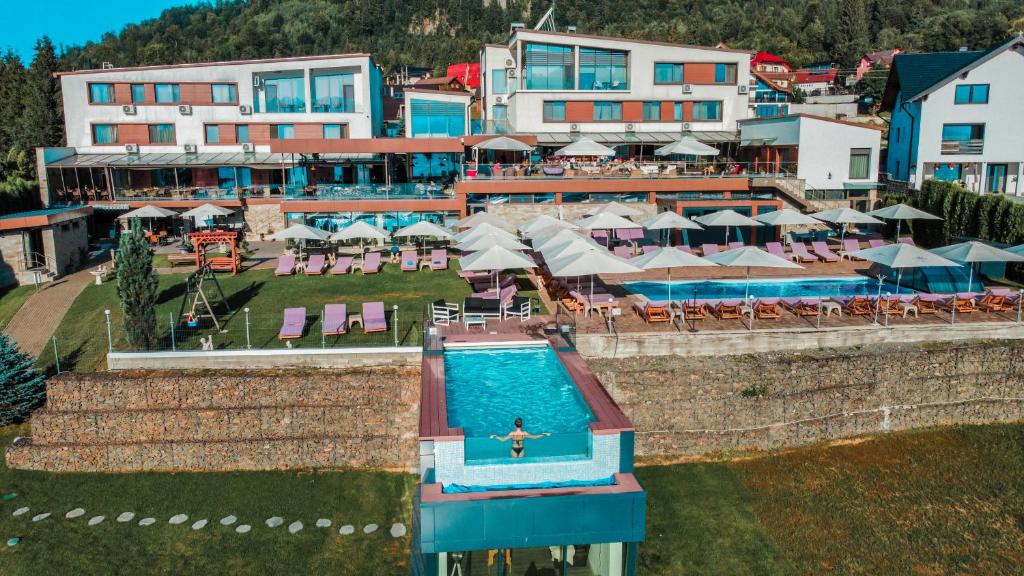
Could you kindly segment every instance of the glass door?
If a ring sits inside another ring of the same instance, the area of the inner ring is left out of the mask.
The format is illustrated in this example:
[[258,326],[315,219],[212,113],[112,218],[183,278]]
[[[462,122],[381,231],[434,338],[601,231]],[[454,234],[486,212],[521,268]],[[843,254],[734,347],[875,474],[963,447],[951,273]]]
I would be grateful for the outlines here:
[[986,190],[991,193],[1005,193],[1006,189],[1006,180],[1008,164],[988,164]]

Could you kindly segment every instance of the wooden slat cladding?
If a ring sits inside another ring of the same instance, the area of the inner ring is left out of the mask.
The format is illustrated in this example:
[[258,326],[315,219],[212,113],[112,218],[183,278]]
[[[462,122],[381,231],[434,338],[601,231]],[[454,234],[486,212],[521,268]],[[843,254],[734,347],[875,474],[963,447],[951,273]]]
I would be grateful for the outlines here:
[[[172,106],[181,105],[204,106],[237,106],[237,82],[96,82],[96,84],[114,84],[115,101],[110,103],[90,103],[91,105],[100,106],[134,104],[140,106]],[[179,102],[166,102],[157,103],[155,97],[155,84],[166,84],[177,84],[179,88]],[[230,102],[214,103],[212,94],[214,84],[235,85],[236,101]],[[132,102],[132,85],[143,85],[144,99],[139,102]],[[89,89],[87,87],[86,94],[88,98]]]

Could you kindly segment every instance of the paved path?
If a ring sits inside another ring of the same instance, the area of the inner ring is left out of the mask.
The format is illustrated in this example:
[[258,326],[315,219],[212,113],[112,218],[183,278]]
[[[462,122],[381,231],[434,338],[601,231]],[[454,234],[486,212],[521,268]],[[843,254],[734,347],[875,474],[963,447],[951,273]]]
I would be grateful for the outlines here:
[[96,268],[92,266],[53,282],[30,296],[4,329],[4,333],[11,337],[18,345],[21,350],[37,357],[48,343],[73,302],[87,285],[95,280],[90,271]]

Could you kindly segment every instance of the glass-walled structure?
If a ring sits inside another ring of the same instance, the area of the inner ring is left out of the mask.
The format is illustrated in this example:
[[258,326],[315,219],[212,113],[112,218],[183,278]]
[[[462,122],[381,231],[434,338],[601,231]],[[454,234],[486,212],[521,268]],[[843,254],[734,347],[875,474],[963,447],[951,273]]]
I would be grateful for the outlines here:
[[461,217],[458,211],[381,211],[369,212],[360,211],[338,212],[296,213],[287,213],[288,225],[298,223],[333,232],[343,229],[357,221],[363,221],[391,232],[421,221],[426,221],[443,226],[447,226]]

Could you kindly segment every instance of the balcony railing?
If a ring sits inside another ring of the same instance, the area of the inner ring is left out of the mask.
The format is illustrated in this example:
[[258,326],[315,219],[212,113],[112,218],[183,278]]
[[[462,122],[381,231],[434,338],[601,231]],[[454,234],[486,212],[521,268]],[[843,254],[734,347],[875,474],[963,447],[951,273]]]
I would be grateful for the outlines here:
[[70,203],[97,201],[143,202],[150,201],[235,201],[245,198],[273,198],[309,201],[321,200],[328,201],[361,200],[402,200],[447,199],[454,197],[453,190],[439,184],[421,183],[393,183],[389,185],[382,184],[261,185],[235,188],[206,187],[125,189],[116,191],[113,195],[106,191],[93,191],[76,195],[74,190],[63,195],[58,191],[55,201]]
[[449,199],[454,196],[453,190],[439,184],[423,183],[392,183],[390,184],[319,184],[315,186],[298,189],[289,188],[285,195],[286,199],[295,200],[315,200],[334,201],[357,200],[414,200]]
[[952,155],[958,154],[967,155],[978,155],[983,154],[984,148],[984,139],[973,139],[971,140],[944,140],[941,144],[941,154]]
[[528,180],[564,178],[605,180],[610,179],[630,179],[637,178],[660,179],[749,178],[754,176],[790,177],[796,167],[792,164],[783,164],[728,162],[689,162],[664,161],[660,162],[642,162],[603,163],[586,162],[502,165],[466,163],[462,168],[465,180]]

